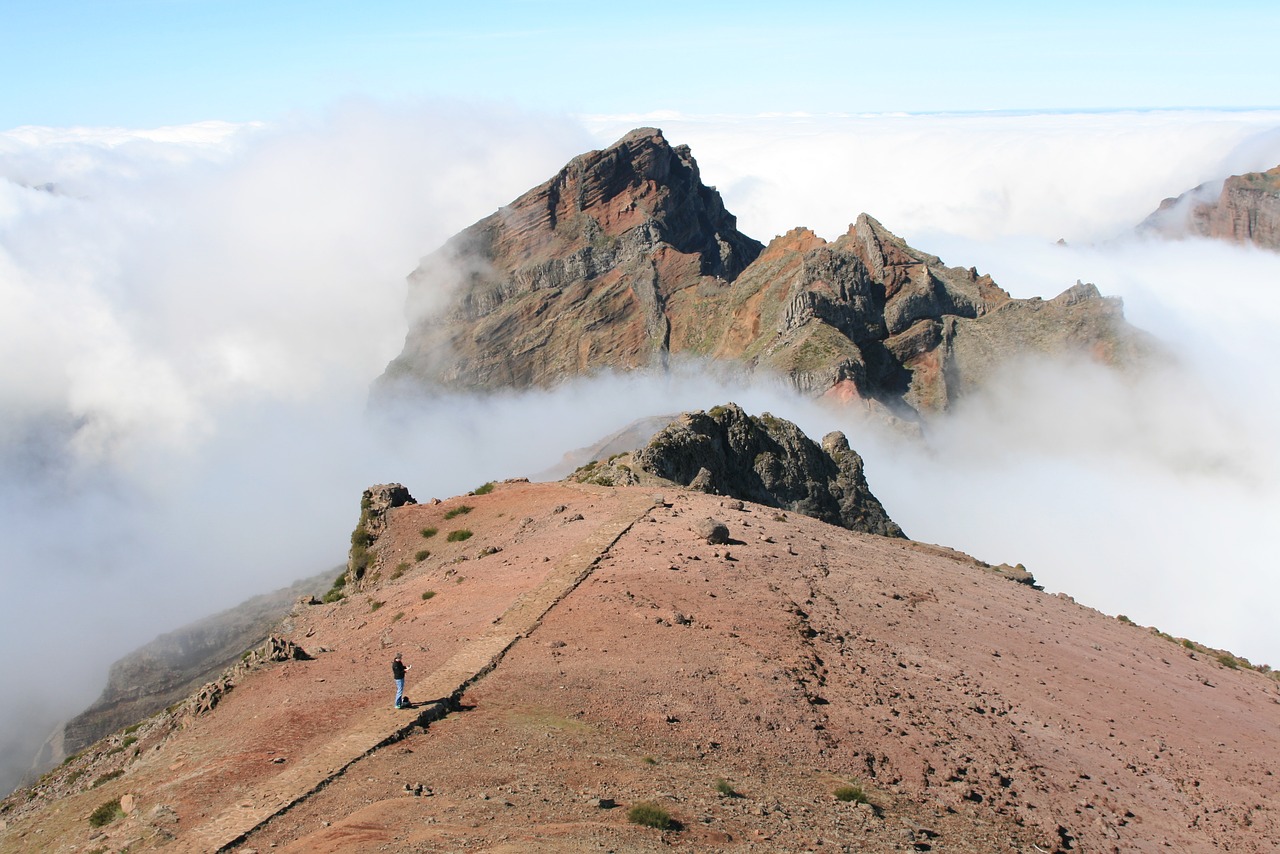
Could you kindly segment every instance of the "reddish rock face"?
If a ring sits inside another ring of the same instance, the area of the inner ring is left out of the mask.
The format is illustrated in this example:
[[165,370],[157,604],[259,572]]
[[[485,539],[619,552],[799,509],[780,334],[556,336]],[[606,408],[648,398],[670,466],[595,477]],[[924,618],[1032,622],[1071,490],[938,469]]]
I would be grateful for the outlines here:
[[1265,172],[1228,177],[1216,199],[1203,199],[1210,191],[1208,185],[1202,185],[1176,198],[1165,199],[1157,210],[1139,226],[1139,230],[1158,233],[1168,237],[1198,236],[1252,244],[1272,250],[1280,250],[1280,166]]
[[[783,375],[802,393],[859,400],[912,418],[946,409],[967,387],[983,382],[996,363],[1022,353],[1074,350],[1121,364],[1143,348],[1115,302],[1101,298],[1095,289],[1073,289],[1071,300],[1015,301],[989,278],[915,250],[864,213],[841,238],[830,243],[800,227],[764,246],[740,233],[714,188],[704,186],[687,146],[671,147],[658,130],[640,128],[608,149],[579,156],[547,182],[453,238],[425,260],[409,279],[412,325],[402,354],[389,365],[380,390],[437,388],[488,389],[553,385],[598,370],[664,369],[672,359],[714,359]],[[992,323],[993,312],[1015,306]]]

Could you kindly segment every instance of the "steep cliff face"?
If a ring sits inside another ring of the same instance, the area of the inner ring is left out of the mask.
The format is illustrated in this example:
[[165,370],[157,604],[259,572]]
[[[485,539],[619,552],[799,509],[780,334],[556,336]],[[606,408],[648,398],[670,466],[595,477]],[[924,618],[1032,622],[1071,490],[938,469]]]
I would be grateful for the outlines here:
[[673,358],[712,359],[785,377],[802,393],[852,400],[910,418],[947,409],[960,393],[985,379],[994,361],[1021,353],[1077,350],[1112,364],[1124,363],[1143,348],[1115,302],[1103,300],[1093,288],[1076,288],[1054,301],[1018,301],[973,268],[946,267],[937,257],[915,250],[865,213],[833,243],[799,227],[764,247],[739,232],[715,189],[704,186],[687,147],[671,147],[658,130],[642,129],[630,133],[611,148],[578,157],[550,181],[461,233],[424,261],[410,278],[411,328],[402,354],[389,365],[380,386],[383,390],[405,384],[418,388],[488,389],[553,385],[568,378],[601,370],[663,369]]
[[415,318],[403,352],[388,368],[386,378],[408,378],[425,384],[469,388],[548,386],[602,366],[625,370],[661,364],[669,351],[673,318],[686,316],[673,305],[686,305],[704,290],[717,291],[734,278],[760,253],[761,244],[741,234],[715,189],[704,185],[687,146],[671,147],[657,129],[634,130],[607,150],[591,152],[573,160],[553,178],[456,236],[425,260],[410,278],[410,309]]
[[1138,230],[1170,237],[1199,236],[1252,244],[1272,250],[1280,250],[1280,166],[1264,172],[1250,173],[1228,177],[1215,195],[1212,185],[1201,185],[1176,198],[1165,199],[1156,211],[1141,223]]

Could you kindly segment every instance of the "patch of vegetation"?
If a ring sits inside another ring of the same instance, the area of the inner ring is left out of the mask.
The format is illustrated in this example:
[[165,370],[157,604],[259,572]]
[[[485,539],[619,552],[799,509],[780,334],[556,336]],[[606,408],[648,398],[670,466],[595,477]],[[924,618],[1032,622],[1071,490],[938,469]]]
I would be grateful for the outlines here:
[[1235,670],[1239,668],[1241,662],[1235,657],[1229,653],[1223,653],[1217,656],[1217,661],[1225,667]]
[[399,612],[393,616],[391,620],[391,624],[397,622],[405,616],[404,612]]
[[135,736],[128,736],[123,739],[121,746],[123,748],[127,748],[135,744],[139,739]]
[[852,802],[860,804],[869,803],[869,798],[861,786],[854,784],[845,784],[837,787],[833,792],[834,796],[838,801],[845,802]]
[[435,527],[426,527],[421,530],[421,534],[423,538],[429,538],[433,537],[438,533],[438,529]]
[[82,769],[77,769],[68,773],[64,779],[65,785],[70,786],[74,784],[85,773],[87,769],[80,768]]
[[109,772],[100,776],[91,784],[91,788],[96,788],[106,783],[121,777],[124,773],[124,769],[117,769],[117,770]]
[[346,573],[344,570],[334,581],[329,591],[326,592],[322,598],[322,602],[327,603],[335,602],[345,597]]
[[1117,620],[1125,624],[1130,625],[1134,625],[1134,621],[1130,618],[1123,614],[1117,615]]
[[390,576],[390,580],[396,580],[405,574],[410,568],[410,564],[403,561],[398,563]]
[[473,532],[468,529],[459,529],[450,532],[447,536],[447,541],[454,542],[465,541],[473,536]]
[[371,612],[375,612],[381,608],[385,603],[385,601],[382,601],[370,599],[369,602]]
[[628,811],[627,816],[628,821],[634,824],[664,830],[672,829],[674,825],[669,813],[658,804],[650,801],[635,803]]
[[470,494],[476,496],[485,495],[493,492],[495,486],[494,482],[490,481],[472,490]]
[[134,733],[140,729],[143,726],[144,722],[139,722],[124,728],[123,733],[127,735]]
[[650,755],[642,756],[640,761],[646,764],[651,765],[657,765],[657,759]]
[[124,816],[125,814],[120,804],[119,798],[101,804],[91,813],[88,820],[90,826],[96,828],[104,826]]
[[421,594],[421,599],[425,601],[425,600],[429,600],[436,595],[436,591],[432,590],[427,590]]
[[446,520],[450,520],[458,516],[470,513],[474,508],[467,505],[459,505],[459,506],[451,509],[445,513],[443,518]]
[[740,796],[731,783],[727,780],[723,778],[719,778],[715,781],[714,788],[719,794],[726,797],[735,798]]
[[1192,650],[1196,647],[1190,639],[1184,638],[1181,642],[1182,646],[1187,649]]
[[415,552],[415,560],[420,563],[430,557],[431,552],[427,549],[423,549]]

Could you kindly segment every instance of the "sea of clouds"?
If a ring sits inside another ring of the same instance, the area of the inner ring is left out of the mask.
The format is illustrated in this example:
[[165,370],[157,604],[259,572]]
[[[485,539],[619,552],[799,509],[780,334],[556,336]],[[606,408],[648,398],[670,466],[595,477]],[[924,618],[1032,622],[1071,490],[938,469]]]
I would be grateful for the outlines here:
[[[1277,378],[1268,368],[1269,320],[1280,305],[1280,254],[1210,242],[1137,240],[1128,231],[1164,198],[1228,174],[1280,164],[1280,112],[1247,112],[699,118],[674,115],[574,118],[438,105],[352,102],[276,125],[206,124],[154,130],[20,128],[0,134],[0,576],[6,591],[0,615],[0,768],[21,768],[55,722],[75,715],[100,692],[109,663],[154,636],[242,599],[341,564],[364,486],[399,480],[420,499],[459,493],[491,479],[534,473],[638,417],[732,400],[796,420],[813,434],[843,428],[865,458],[872,488],[913,538],[953,545],[987,561],[1024,562],[1049,589],[1069,592],[1085,604],[1280,665],[1269,607],[1280,587],[1265,539],[1279,513]],[[405,276],[445,238],[549,177],[574,154],[607,144],[635,125],[659,125],[674,143],[687,143],[745,232],[762,240],[804,224],[833,239],[862,211],[948,264],[979,267],[1016,296],[1052,296],[1080,278],[1125,299],[1127,315],[1169,349],[1167,365],[1137,380],[1081,362],[1031,362],[1012,367],[1002,390],[968,401],[919,442],[903,442],[771,385],[734,386],[694,370],[663,378],[601,377],[547,392],[438,399],[396,420],[367,416],[367,387],[404,343]]]

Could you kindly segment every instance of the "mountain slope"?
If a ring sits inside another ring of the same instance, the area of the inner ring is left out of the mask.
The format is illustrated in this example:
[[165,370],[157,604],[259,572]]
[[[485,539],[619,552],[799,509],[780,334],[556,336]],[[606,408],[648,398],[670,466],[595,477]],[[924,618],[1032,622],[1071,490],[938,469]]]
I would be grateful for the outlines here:
[[[696,492],[511,482],[483,495],[392,508],[362,589],[335,603],[299,608],[281,631],[315,658],[261,663],[239,672],[214,703],[199,699],[107,740],[0,807],[0,851],[120,850],[212,851],[225,846],[277,851],[656,850],[675,843],[696,850],[1032,851],[1268,850],[1280,833],[1277,726],[1280,692],[1274,681],[1057,596],[1043,594],[947,548],[851,532],[810,518]],[[391,709],[390,656],[400,650],[411,665],[407,694],[422,704],[413,712]],[[629,823],[627,810],[647,800],[666,808],[682,829],[661,831]],[[708,516],[725,521],[734,543],[712,546],[697,531]],[[87,816],[118,798],[129,811],[95,830]],[[872,807],[835,799],[837,786],[862,786]]]
[[662,369],[674,359],[713,359],[742,370],[779,374],[804,393],[860,400],[909,418],[944,410],[1001,362],[1029,352],[1078,352],[1116,366],[1134,362],[1148,347],[1124,321],[1119,301],[1102,298],[1092,286],[1078,286],[1056,300],[1016,300],[976,270],[945,266],[937,257],[915,250],[864,213],[842,237],[830,243],[800,227],[764,246],[741,234],[714,188],[705,187],[687,146],[672,147],[656,128],[631,131],[612,147],[577,157],[554,178],[456,236],[426,258],[410,277],[411,326],[403,351],[389,366],[378,387],[383,395],[399,390],[545,387],[598,370]]

